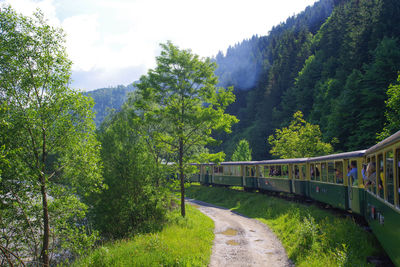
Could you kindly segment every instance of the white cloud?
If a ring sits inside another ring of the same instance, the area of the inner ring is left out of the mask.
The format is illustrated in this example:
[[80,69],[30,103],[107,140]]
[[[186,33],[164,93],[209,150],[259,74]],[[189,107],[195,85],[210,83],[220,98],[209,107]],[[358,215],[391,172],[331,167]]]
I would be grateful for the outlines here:
[[67,52],[74,63],[73,71],[83,73],[106,73],[115,74],[117,70],[140,66],[143,70],[154,67],[156,57],[160,51],[159,43],[170,40],[181,48],[191,48],[193,52],[204,57],[216,55],[219,50],[224,51],[230,46],[256,34],[265,36],[272,27],[283,21],[289,16],[301,11],[308,5],[312,4],[317,0],[249,0],[245,1],[241,0],[146,0],[85,0],[81,1],[59,0],[5,0],[18,11],[30,16],[37,7],[41,8],[51,24],[63,27],[67,35]]
[[62,27],[67,35],[67,51],[70,58],[74,63],[73,69],[87,71],[97,66],[101,61],[102,53],[104,49],[99,41],[101,37],[98,26],[98,16],[94,14],[92,15],[80,15],[67,18],[62,23]]

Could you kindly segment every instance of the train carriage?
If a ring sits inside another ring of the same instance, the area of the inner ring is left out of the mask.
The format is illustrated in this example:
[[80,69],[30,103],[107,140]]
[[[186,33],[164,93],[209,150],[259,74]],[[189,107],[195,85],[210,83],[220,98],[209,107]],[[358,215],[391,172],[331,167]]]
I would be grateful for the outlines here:
[[[365,150],[361,150],[359,151],[349,152],[311,158],[308,159],[308,174],[309,180],[308,197],[321,202],[329,204],[334,207],[346,210],[350,209],[354,212],[360,214],[362,213],[363,194],[363,181],[361,171]],[[349,172],[351,175],[347,176]]]
[[382,245],[395,264],[400,266],[400,248],[399,244],[400,240],[400,158],[400,131],[399,131],[366,151],[366,163],[374,167],[369,175],[374,177],[366,187],[365,192],[365,205],[366,207],[365,216],[371,228]]
[[274,191],[292,193],[294,190],[292,183],[292,178],[294,174],[293,168],[293,164],[298,163],[298,164],[303,163],[305,164],[305,159],[281,159],[277,160],[273,160],[259,161],[257,165],[259,174],[257,181],[259,190],[270,191]]
[[400,248],[398,244],[400,240],[400,131],[367,150],[348,152],[311,158],[270,160],[247,162],[224,162],[218,165],[211,163],[198,165],[198,175],[193,176],[190,180],[199,181],[203,184],[211,184],[229,186],[241,186],[245,189],[258,189],[262,191],[271,191],[291,193],[302,195],[337,208],[351,211],[365,217],[376,236],[394,263],[400,267]]
[[220,165],[214,165],[213,167],[214,169],[213,184],[231,186],[243,186],[243,171],[240,162],[225,162]]
[[212,167],[213,164],[209,163],[205,163],[207,164],[200,164],[199,172],[199,181],[202,185],[203,184],[207,185],[212,183],[213,168]]

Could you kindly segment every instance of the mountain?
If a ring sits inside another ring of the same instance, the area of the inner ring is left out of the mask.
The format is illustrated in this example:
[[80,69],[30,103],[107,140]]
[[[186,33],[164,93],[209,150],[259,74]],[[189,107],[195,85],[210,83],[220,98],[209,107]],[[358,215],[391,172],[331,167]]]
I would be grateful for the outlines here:
[[336,151],[363,149],[376,143],[376,134],[381,131],[385,123],[384,113],[387,87],[396,80],[400,67],[400,27],[400,0],[321,0],[297,15],[289,18],[283,23],[273,28],[267,36],[257,36],[229,48],[226,54],[219,53],[215,60],[219,67],[216,71],[222,86],[234,85],[237,102],[228,107],[228,112],[237,116],[240,120],[230,135],[222,134],[215,136],[223,140],[221,145],[212,149],[218,151],[223,150],[230,156],[238,140],[246,138],[253,150],[253,158],[257,160],[270,158],[267,139],[276,129],[287,125],[296,111],[301,110],[308,121],[321,126],[325,141],[338,140],[334,145]]
[[94,108],[93,108],[96,114],[95,121],[97,128],[107,115],[110,109],[119,110],[122,105],[128,97],[128,93],[134,91],[135,87],[132,85],[125,86],[121,85],[116,86],[118,87],[103,88],[83,93],[84,95],[89,96],[93,98],[95,103]]

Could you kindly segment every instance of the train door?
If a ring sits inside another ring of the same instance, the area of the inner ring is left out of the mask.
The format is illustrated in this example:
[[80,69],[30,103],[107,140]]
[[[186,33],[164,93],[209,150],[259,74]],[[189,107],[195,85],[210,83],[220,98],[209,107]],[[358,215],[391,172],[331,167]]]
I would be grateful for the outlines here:
[[377,194],[380,198],[384,199],[384,178],[383,159],[383,155],[381,154],[379,154],[377,160],[377,165],[376,169],[377,175],[377,182],[378,180],[377,187]]
[[400,149],[396,149],[396,154],[395,158],[396,162],[395,166],[396,170],[395,174],[396,176],[396,182],[397,180],[396,186],[397,190],[396,191],[397,200],[396,198],[396,206],[399,207],[400,207]]
[[358,174],[357,167],[357,161],[355,160],[353,160],[348,162],[348,172],[347,176],[348,192],[348,200],[349,206],[353,211],[353,201],[357,200],[354,197],[355,192],[355,188],[358,187],[358,181],[357,172]]
[[205,184],[208,184],[209,183],[210,173],[210,168],[209,166],[205,166]]
[[300,191],[298,190],[296,190],[296,183],[298,183],[299,182],[295,180],[299,180],[300,176],[299,168],[298,165],[292,165],[292,174],[291,178],[292,182],[292,192],[296,193],[300,193],[296,191]]
[[393,205],[394,205],[394,194],[395,190],[394,185],[394,155],[393,150],[390,150],[385,153],[385,171],[386,191],[387,195],[386,198],[389,203]]

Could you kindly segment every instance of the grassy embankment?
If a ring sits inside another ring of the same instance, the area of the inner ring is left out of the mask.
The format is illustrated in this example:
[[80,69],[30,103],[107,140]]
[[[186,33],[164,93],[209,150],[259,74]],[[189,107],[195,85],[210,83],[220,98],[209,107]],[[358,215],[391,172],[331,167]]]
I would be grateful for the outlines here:
[[228,208],[249,217],[255,218],[268,225],[275,233],[282,242],[290,259],[298,266],[367,266],[367,256],[379,255],[382,251],[375,237],[361,228],[350,218],[341,218],[331,212],[315,207],[292,202],[258,193],[250,193],[224,188],[218,188],[193,185],[187,189],[187,196],[192,198]]
[[165,226],[161,232],[141,235],[135,237],[129,240],[124,240],[109,244],[104,245],[75,262],[72,266],[207,266],[210,260],[212,243],[214,238],[213,230],[214,225],[212,220],[190,205],[186,205],[187,216],[183,219],[180,215],[180,211],[176,210],[170,213],[169,223]]

